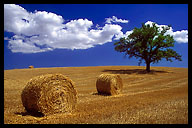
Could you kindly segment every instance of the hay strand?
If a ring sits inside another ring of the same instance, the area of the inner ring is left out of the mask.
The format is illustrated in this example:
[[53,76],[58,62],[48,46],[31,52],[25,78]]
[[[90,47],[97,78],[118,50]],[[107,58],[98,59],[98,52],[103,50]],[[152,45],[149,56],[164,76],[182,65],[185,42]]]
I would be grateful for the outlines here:
[[101,74],[98,78],[96,82],[96,86],[98,93],[98,94],[111,95],[116,95],[121,93],[123,86],[122,80],[120,76],[119,75],[111,74]]
[[75,90],[75,86],[72,80],[61,74],[45,74],[47,75],[43,75],[32,78],[27,84],[26,86],[23,90],[21,95],[23,106],[25,107],[26,111],[33,114],[38,113],[42,113],[43,115],[47,115],[57,113],[63,113],[72,112],[72,110],[76,107],[77,99],[77,91]]

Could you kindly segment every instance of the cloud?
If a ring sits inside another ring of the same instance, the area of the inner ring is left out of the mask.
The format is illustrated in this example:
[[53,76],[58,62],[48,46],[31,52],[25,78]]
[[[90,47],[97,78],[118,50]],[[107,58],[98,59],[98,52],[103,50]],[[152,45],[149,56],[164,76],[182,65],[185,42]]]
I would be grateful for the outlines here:
[[180,30],[182,31],[177,31],[172,33],[173,36],[176,42],[181,43],[188,43],[188,30]]
[[[92,21],[85,18],[85,19],[66,20],[61,16],[51,12],[41,11],[28,12],[27,10],[18,5],[12,4],[4,4],[4,31],[11,32],[14,34],[12,37],[4,37],[4,40],[8,40],[8,48],[14,53],[18,52],[25,53],[35,53],[42,52],[51,51],[55,49],[87,49],[95,46],[96,45],[101,45],[114,40],[118,40],[122,37],[127,37],[132,31],[131,29],[125,33],[122,32],[122,27],[117,24],[111,24],[114,23],[128,23],[128,20],[123,20],[118,18],[114,16],[111,18],[106,18],[106,24],[103,26],[99,26],[98,24],[94,25]],[[179,43],[188,43],[188,30],[184,30],[173,32],[172,28],[167,32],[172,35],[173,35],[174,39]],[[151,24],[154,22],[149,21],[145,24]],[[163,26],[162,24],[158,26]]]
[[42,11],[29,12],[20,6],[13,4],[4,4],[4,31],[11,32],[16,34],[9,39],[6,36],[4,39],[8,40],[9,44],[8,43],[8,48],[13,52],[31,53],[35,53],[49,51],[56,49],[85,49],[93,47],[96,45],[101,45],[105,43],[110,42],[120,34],[122,27],[118,25],[112,24],[105,24],[102,28],[97,25],[94,27],[97,29],[93,29],[93,22],[87,19],[78,19],[72,20],[66,23],[62,16],[55,14],[50,12]]
[[10,40],[9,43],[8,47],[13,51],[11,52],[15,52],[30,53],[44,52],[47,51],[52,50],[51,48],[47,48],[41,49],[40,47],[36,47],[35,45],[30,42],[25,42],[21,39],[16,39],[18,40]]
[[128,23],[128,20],[126,20],[118,19],[117,17],[113,16],[111,17],[113,18],[106,18],[106,23],[113,23],[111,22],[118,23],[116,22],[123,23]]

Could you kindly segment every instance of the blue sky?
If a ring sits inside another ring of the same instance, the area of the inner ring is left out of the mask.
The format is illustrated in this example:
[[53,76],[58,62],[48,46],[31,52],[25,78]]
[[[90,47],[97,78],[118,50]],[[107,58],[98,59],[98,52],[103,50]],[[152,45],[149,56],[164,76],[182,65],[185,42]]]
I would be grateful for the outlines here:
[[[155,22],[158,26],[171,25],[172,29],[168,32],[175,38],[175,46],[173,49],[182,55],[182,62],[178,61],[168,62],[164,60],[161,61],[157,64],[151,64],[151,66],[183,67],[188,67],[188,4],[21,4],[19,5],[4,5],[4,69],[26,68],[30,65],[34,65],[34,67],[58,67],[81,66],[92,66],[115,65],[133,65],[137,66],[139,61],[134,58],[130,59],[126,58],[123,53],[119,53],[114,50],[114,44],[120,37],[124,37],[130,34],[131,30],[136,27],[141,27],[141,23],[150,23]],[[144,61],[141,65],[145,65]]]

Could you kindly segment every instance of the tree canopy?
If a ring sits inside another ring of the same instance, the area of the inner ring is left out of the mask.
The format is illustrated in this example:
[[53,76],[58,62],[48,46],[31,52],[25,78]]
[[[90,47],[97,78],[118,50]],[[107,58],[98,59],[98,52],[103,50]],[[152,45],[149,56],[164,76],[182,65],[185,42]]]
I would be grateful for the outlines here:
[[150,71],[150,63],[157,63],[163,59],[164,58],[168,61],[172,62],[173,60],[171,59],[175,58],[177,60],[182,61],[181,56],[177,52],[170,48],[170,47],[174,47],[174,44],[175,42],[172,36],[166,33],[170,28],[170,24],[169,26],[163,26],[162,28],[158,27],[154,22],[152,25],[142,23],[142,27],[140,28],[134,28],[132,33],[126,37],[122,38],[117,42],[114,43],[115,47],[115,50],[119,52],[123,52],[131,58],[133,57],[137,58],[141,58],[139,60],[139,64],[143,63],[142,62],[142,60],[144,60],[146,64],[146,69],[149,73]]

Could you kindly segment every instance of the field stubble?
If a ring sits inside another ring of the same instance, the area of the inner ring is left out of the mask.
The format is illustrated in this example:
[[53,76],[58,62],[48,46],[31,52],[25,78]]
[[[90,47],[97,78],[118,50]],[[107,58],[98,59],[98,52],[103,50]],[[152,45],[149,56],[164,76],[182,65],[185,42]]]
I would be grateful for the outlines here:
[[[152,73],[145,73],[145,67],[139,66],[100,66],[96,67],[74,67],[44,68],[24,69],[4,70],[4,124],[26,124],[30,123],[45,124],[61,124],[68,123],[73,124],[77,123],[104,124],[125,124],[129,123],[134,124],[175,124],[188,124],[188,69],[186,68],[151,67]],[[61,113],[43,117],[33,116],[27,113],[22,105],[21,98],[21,93],[27,82],[33,77],[40,75],[46,74],[49,73],[60,73],[72,79],[75,83],[78,94],[78,101],[76,110],[70,114]],[[97,95],[96,82],[98,76],[103,73],[119,74],[123,81],[123,90],[121,95],[110,96]]]

